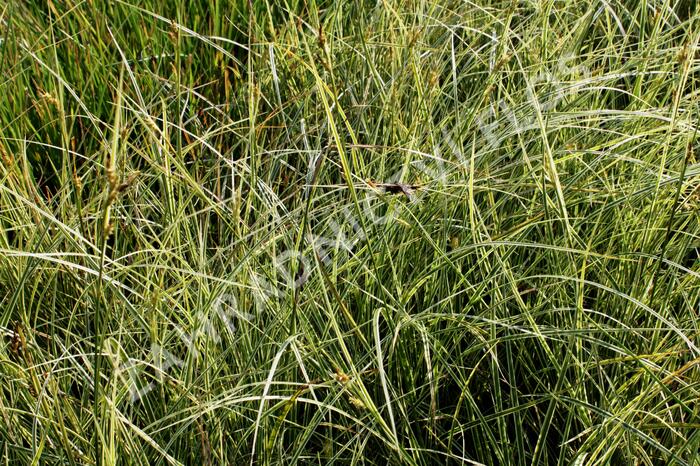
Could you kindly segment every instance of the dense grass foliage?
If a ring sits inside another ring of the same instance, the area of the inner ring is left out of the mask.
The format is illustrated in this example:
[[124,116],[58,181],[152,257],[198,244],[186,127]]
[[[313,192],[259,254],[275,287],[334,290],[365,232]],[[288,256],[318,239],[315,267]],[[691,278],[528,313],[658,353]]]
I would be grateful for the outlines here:
[[692,1],[419,0],[291,1],[0,0],[0,319],[0,456],[3,464],[273,464],[700,465],[700,181],[698,107],[700,19]]

